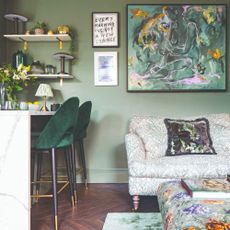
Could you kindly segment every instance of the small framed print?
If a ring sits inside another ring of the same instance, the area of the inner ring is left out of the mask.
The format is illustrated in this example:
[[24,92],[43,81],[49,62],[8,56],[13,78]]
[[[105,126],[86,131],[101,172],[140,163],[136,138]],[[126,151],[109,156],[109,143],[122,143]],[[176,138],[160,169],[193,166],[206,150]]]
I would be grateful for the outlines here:
[[95,47],[117,47],[119,46],[119,42],[118,31],[119,23],[118,12],[108,12],[103,13],[92,13],[92,46]]
[[118,85],[117,66],[117,52],[94,52],[94,82],[95,86],[114,86]]

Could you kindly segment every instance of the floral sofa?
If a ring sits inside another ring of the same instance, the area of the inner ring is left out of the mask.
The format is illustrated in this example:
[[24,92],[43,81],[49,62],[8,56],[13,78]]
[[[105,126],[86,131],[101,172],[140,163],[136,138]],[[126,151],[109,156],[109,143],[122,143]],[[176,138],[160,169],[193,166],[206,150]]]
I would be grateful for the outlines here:
[[[155,195],[158,187],[162,182],[173,180],[178,180],[182,178],[224,178],[228,174],[230,174],[230,114],[222,113],[220,114],[215,114],[203,115],[195,117],[182,118],[182,120],[193,120],[197,118],[206,118],[208,121],[208,129],[212,146],[212,151],[216,154],[190,154],[185,154],[181,155],[167,156],[169,135],[168,134],[169,130],[166,129],[165,117],[141,116],[134,116],[129,123],[129,131],[125,137],[126,150],[127,154],[129,179],[129,192],[133,199],[134,210],[137,210],[140,202],[140,196]],[[201,150],[205,153],[205,149]]]
[[181,185],[180,181],[171,181],[167,182],[164,182],[158,187],[157,194],[158,201],[163,220],[165,230],[230,230],[230,199],[220,199],[216,200],[212,199],[192,199]]

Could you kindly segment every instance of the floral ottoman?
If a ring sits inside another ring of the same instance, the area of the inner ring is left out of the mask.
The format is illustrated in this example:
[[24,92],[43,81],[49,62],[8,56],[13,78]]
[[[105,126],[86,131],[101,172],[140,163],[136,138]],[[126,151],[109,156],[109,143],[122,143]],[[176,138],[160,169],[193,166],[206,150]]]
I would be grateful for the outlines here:
[[164,223],[165,230],[225,230],[230,230],[230,199],[219,200],[206,200],[202,199],[196,200],[191,198],[187,193],[183,187],[181,186],[180,181],[168,181],[170,182],[165,182],[159,185],[157,192],[158,201]]

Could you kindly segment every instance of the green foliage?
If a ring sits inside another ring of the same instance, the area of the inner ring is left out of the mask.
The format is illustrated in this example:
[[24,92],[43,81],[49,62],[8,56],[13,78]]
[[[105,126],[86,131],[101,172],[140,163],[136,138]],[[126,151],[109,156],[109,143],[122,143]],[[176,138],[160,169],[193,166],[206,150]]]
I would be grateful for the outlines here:
[[37,29],[37,28],[46,30],[47,28],[47,24],[46,23],[41,21],[37,21],[33,28],[33,29]]
[[10,64],[5,64],[0,67],[0,84],[4,85],[6,88],[9,94],[11,95],[16,92],[19,91],[23,90],[23,88],[28,86],[30,82],[34,82],[32,81],[36,78],[28,76],[28,72],[30,71],[30,66],[25,66],[22,64],[21,63],[17,69],[15,68]]

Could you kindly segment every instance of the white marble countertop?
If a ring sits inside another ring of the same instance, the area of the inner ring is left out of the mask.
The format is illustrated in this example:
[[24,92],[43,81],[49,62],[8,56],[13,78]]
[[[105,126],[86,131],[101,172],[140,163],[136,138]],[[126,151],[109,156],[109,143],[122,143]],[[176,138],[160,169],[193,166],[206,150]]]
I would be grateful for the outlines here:
[[55,111],[49,111],[45,112],[43,111],[27,110],[0,110],[0,114],[3,115],[14,115],[18,114],[23,115],[28,115],[28,114],[32,116],[41,115],[54,115],[55,113]]

